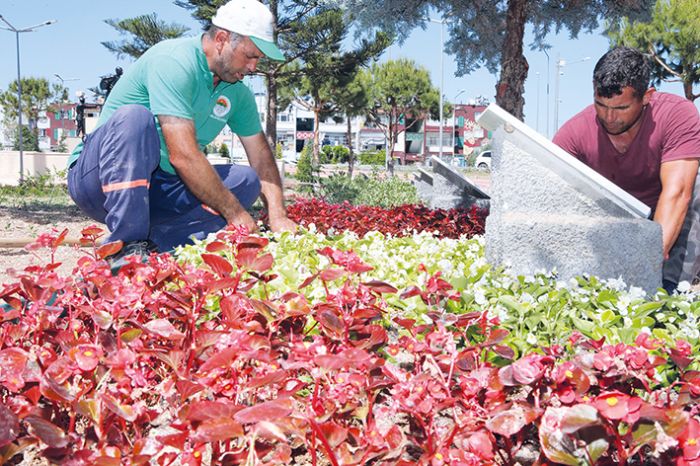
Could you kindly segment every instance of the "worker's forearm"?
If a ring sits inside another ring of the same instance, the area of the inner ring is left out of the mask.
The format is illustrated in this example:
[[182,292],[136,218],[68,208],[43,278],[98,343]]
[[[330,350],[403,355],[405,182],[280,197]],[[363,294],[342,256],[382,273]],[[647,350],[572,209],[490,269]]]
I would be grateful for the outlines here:
[[261,183],[261,196],[267,208],[269,217],[286,216],[286,210],[284,206],[283,189],[280,174],[271,152],[269,150],[250,161],[251,165],[258,175]]
[[662,228],[663,248],[664,258],[668,258],[669,253],[676,241],[680,233],[688,208],[690,197],[690,193],[681,192],[665,194],[663,192],[658,202],[654,217],[654,221],[660,224]]
[[228,223],[236,223],[235,218],[246,211],[238,200],[223,184],[219,176],[203,154],[197,153],[191,156],[181,157],[171,161],[184,183],[197,198],[209,207],[215,210],[225,218]]

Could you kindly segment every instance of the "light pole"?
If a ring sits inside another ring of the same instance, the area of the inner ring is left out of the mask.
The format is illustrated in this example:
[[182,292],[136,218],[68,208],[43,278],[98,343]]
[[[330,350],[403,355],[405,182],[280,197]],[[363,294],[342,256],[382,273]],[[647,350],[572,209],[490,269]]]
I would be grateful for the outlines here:
[[444,91],[443,93],[444,85],[444,27],[445,19],[438,20],[438,19],[429,18],[429,21],[440,24],[440,44],[441,42],[440,55],[441,59],[440,64],[441,75],[440,76],[440,89],[439,112],[439,157],[442,158],[443,154],[443,109]]
[[[65,130],[64,126],[65,116],[63,105],[63,98],[61,98],[61,107],[60,111],[61,119],[61,138],[63,138],[65,134]],[[62,93],[65,89],[65,82],[70,81],[76,81],[80,78],[64,78],[55,72],[54,76],[60,80],[62,89],[61,88]]]
[[540,72],[536,72],[537,82],[537,93],[536,114],[536,131],[539,132],[539,121],[540,99]]
[[456,142],[456,134],[455,136],[456,130],[455,132],[456,124],[456,106],[457,98],[466,91],[466,89],[462,89],[455,95],[454,99],[453,108],[452,131],[452,144],[453,158],[456,154],[455,148]]
[[562,69],[568,64],[569,65],[586,61],[591,59],[589,57],[585,57],[581,59],[570,62],[568,62],[558,56],[556,64],[555,89],[554,116],[554,133],[556,133],[558,129],[559,119],[558,120],[559,97],[560,77],[563,73]]
[[542,49],[547,58],[547,73],[546,96],[546,135],[549,139],[550,135],[549,130],[550,112],[549,114],[550,108],[550,74],[551,76],[550,67],[550,58],[548,53],[546,49]]
[[15,33],[16,37],[17,70],[17,83],[18,105],[18,116],[19,150],[20,167],[19,180],[20,184],[24,181],[23,174],[23,142],[22,119],[22,94],[21,83],[20,60],[19,33],[31,32],[37,28],[55,23],[57,20],[48,20],[33,26],[19,29],[15,28],[7,19],[0,15],[0,20],[8,26],[8,28],[0,27],[0,29],[8,30]]

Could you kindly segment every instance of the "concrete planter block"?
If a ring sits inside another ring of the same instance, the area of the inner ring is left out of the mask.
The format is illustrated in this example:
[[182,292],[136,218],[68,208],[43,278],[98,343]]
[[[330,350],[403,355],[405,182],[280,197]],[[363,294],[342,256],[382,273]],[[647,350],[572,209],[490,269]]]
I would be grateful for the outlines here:
[[602,279],[621,278],[628,284],[653,292],[661,286],[662,266],[662,238],[660,225],[647,219],[649,208],[499,108],[494,105],[483,114],[478,123],[494,132],[491,187],[491,210],[486,222],[486,256],[490,263],[505,266],[517,275],[532,275],[538,272],[555,270],[563,281],[582,274],[594,275]]
[[417,195],[426,205],[430,205],[432,200],[433,186],[433,175],[422,169],[419,169],[417,174],[415,176],[413,183],[416,189]]
[[480,208],[489,208],[489,196],[464,175],[436,157],[432,157],[431,161],[433,174],[432,193],[430,205],[433,208],[440,208],[447,209],[459,207],[471,207],[473,204]]

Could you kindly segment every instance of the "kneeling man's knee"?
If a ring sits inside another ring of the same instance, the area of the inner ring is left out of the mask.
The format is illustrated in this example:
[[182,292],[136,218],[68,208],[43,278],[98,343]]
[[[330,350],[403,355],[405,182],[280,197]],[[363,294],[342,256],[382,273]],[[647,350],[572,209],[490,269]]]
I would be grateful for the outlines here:
[[252,168],[245,166],[236,166],[236,170],[235,177],[237,182],[232,186],[228,186],[232,193],[237,197],[239,201],[245,208],[249,208],[253,204],[260,194],[261,190],[261,182],[256,172]]
[[145,135],[155,135],[157,138],[157,129],[155,123],[155,117],[146,107],[136,104],[129,104],[121,107],[114,112],[110,118],[108,124],[118,127],[120,132],[134,136]]

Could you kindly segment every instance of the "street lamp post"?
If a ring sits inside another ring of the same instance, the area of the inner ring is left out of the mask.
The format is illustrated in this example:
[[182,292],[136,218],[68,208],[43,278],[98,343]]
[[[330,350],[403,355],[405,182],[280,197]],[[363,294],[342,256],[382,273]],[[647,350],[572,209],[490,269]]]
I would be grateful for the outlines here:
[[457,98],[466,91],[466,89],[462,89],[455,95],[454,99],[453,108],[452,131],[452,144],[453,158],[456,154],[456,149],[455,151],[456,141],[455,131],[456,125],[456,106]]
[[536,72],[537,82],[537,94],[536,115],[536,131],[539,132],[539,121],[540,99],[540,72]]
[[440,80],[439,120],[439,157],[442,158],[443,154],[443,111],[444,89],[444,27],[445,19],[438,20],[438,19],[429,18],[429,21],[440,24],[440,41],[441,45],[440,54],[441,59],[440,66],[441,71]]
[[[63,99],[61,99],[61,107],[60,111],[61,119],[61,138],[63,138],[65,134],[65,126],[64,128],[65,116],[63,106]],[[64,78],[55,72],[54,76],[61,81],[62,92],[65,88],[65,82],[70,81],[76,81],[80,79],[76,78]]]
[[19,159],[20,163],[19,183],[24,182],[23,151],[22,111],[22,94],[21,83],[20,60],[19,33],[31,32],[37,28],[55,23],[57,20],[48,20],[33,26],[19,29],[15,27],[4,17],[0,14],[0,20],[10,27],[0,27],[0,29],[8,30],[15,33],[16,39],[17,69],[17,84],[18,106]]
[[548,138],[550,137],[549,130],[550,112],[549,114],[550,104],[550,58],[548,53],[546,49],[542,49],[547,58],[547,72],[546,95],[546,135]]
[[556,133],[558,129],[559,121],[558,115],[559,101],[560,75],[564,74],[563,73],[563,69],[567,64],[569,65],[586,61],[591,59],[589,57],[585,57],[581,59],[570,62],[568,62],[558,56],[556,64],[555,87],[554,117],[554,133]]

